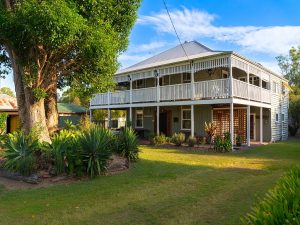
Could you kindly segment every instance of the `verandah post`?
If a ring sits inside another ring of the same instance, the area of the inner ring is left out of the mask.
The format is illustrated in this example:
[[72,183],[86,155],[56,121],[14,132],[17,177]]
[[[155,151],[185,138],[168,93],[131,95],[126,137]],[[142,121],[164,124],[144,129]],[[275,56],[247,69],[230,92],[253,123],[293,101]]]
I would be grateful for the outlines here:
[[247,146],[250,146],[250,105],[247,105]]
[[264,143],[263,142],[263,109],[264,108],[260,107],[260,144]]
[[229,61],[229,70],[230,86],[230,97],[231,101],[230,106],[230,136],[232,145],[233,147],[234,141],[234,111],[233,106],[234,108],[233,101],[233,81],[232,66],[232,62],[231,57],[232,57],[230,54]]
[[191,108],[191,137],[194,137],[194,132],[195,134],[194,129],[194,106],[192,103]]
[[157,112],[156,119],[156,132],[158,136],[160,132],[159,127],[159,114],[160,108],[161,107],[157,106],[157,110],[156,114]]

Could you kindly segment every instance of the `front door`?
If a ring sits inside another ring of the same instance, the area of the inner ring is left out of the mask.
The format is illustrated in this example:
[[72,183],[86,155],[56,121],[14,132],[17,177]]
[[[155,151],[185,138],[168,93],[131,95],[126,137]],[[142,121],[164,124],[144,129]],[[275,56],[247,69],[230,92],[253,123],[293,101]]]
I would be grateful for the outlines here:
[[[169,136],[171,135],[171,131],[172,115],[171,111],[163,111],[165,112],[161,112],[159,116],[159,128],[160,134],[166,134],[164,135]],[[157,121],[156,115],[156,111],[154,117],[155,118],[154,125],[154,130],[156,133],[156,119]]]
[[255,114],[250,114],[250,140],[255,140],[255,131],[256,129],[255,118],[256,120],[255,116],[256,118]]

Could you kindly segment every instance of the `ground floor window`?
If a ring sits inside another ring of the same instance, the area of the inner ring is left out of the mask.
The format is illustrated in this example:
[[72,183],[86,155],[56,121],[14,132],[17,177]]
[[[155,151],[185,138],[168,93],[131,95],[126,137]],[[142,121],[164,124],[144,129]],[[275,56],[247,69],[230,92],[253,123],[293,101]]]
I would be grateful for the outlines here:
[[191,128],[191,109],[182,109],[181,115],[182,115],[181,125],[181,129],[184,130],[190,130]]
[[143,128],[143,110],[137,110],[136,113],[135,127],[138,128]]

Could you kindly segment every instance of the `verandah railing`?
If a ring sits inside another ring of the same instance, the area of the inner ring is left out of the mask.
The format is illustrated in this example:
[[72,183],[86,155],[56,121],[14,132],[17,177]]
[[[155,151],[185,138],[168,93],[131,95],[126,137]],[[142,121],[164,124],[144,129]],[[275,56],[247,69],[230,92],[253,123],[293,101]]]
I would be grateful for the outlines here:
[[[91,105],[123,104],[148,102],[165,101],[190,100],[192,99],[192,90],[191,92],[192,84],[190,83],[183,83],[185,84],[168,85],[164,86],[160,86],[158,91],[156,87],[137,89],[132,89],[132,97],[130,97],[130,90],[122,91],[118,91],[111,93],[106,93],[96,94],[92,100]],[[230,79],[217,79],[215,80],[203,81],[194,83],[195,94],[194,99],[198,100],[201,99],[217,99],[226,98],[230,97]],[[270,103],[270,90],[265,89],[251,84],[249,84],[249,90],[247,83],[233,78],[233,96],[238,98],[267,103]]]

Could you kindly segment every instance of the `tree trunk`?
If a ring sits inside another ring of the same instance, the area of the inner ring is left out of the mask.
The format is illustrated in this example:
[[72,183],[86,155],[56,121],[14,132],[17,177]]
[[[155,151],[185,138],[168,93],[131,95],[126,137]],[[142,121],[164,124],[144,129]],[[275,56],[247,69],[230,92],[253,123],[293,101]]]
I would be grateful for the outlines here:
[[51,87],[47,93],[47,96],[45,100],[45,104],[46,120],[49,133],[51,134],[56,131],[58,130],[58,118],[57,99],[57,83],[56,78],[51,85]]
[[19,63],[20,61],[17,55],[12,49],[6,48],[9,54],[13,69],[15,88],[17,98],[19,115],[21,127],[28,135],[33,129],[36,129],[37,135],[40,141],[45,141],[50,142],[50,138],[46,123],[45,109],[44,104],[44,99],[42,99],[35,101],[32,88],[26,87],[25,88],[22,78],[23,71],[22,67]]

